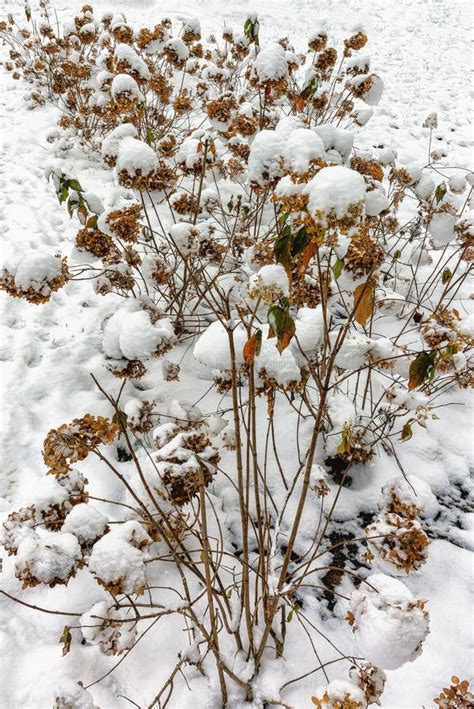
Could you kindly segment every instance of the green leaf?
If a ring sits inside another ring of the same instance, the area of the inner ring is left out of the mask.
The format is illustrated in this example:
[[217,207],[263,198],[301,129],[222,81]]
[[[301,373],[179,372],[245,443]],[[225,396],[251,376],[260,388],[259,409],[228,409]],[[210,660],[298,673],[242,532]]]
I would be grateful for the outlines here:
[[291,245],[291,232],[285,234],[286,228],[283,233],[284,235],[280,237],[275,241],[274,250],[274,254],[276,263],[280,263],[288,270],[291,265],[291,257],[290,253]]
[[290,623],[293,617],[294,612],[293,609],[291,609],[288,614],[286,620],[289,624]]
[[306,100],[315,94],[317,90],[318,86],[318,77],[314,76],[311,80],[305,87],[300,94],[301,97]]
[[82,192],[84,191],[77,179],[71,179],[67,181],[68,185],[69,188],[74,190],[77,192]]
[[398,260],[401,256],[401,250],[397,249],[394,253],[393,258],[393,260]]
[[432,350],[431,352],[423,351],[419,353],[415,359],[410,363],[409,374],[408,389],[411,390],[421,386],[426,381],[431,381],[434,379],[436,372],[436,365],[438,357],[436,350]]
[[277,348],[280,353],[288,346],[296,331],[295,323],[288,313],[279,306],[273,306],[269,308],[267,316],[270,329],[268,337],[270,338],[276,336],[278,341],[277,344]]
[[442,283],[444,284],[448,283],[452,276],[452,273],[449,268],[445,268],[442,275]]
[[259,31],[259,24],[258,19],[253,20],[252,18],[248,18],[244,24],[244,32],[246,36],[250,42],[254,42],[258,47],[259,43],[259,39],[258,35]]
[[344,266],[344,260],[338,258],[332,268],[332,270],[335,280],[339,280],[338,279],[342,273]]
[[70,217],[72,217],[74,211],[79,205],[79,201],[76,197],[72,196],[70,196],[67,202],[67,209]]
[[307,233],[306,227],[303,226],[299,229],[294,238],[291,250],[292,256],[295,260],[297,258],[307,245],[309,240]]
[[443,359],[448,359],[459,352],[459,348],[457,344],[453,342],[451,342],[447,344],[446,349],[443,355]]
[[437,187],[435,191],[435,198],[437,203],[441,202],[446,194],[447,190],[447,185],[443,182],[437,186]]

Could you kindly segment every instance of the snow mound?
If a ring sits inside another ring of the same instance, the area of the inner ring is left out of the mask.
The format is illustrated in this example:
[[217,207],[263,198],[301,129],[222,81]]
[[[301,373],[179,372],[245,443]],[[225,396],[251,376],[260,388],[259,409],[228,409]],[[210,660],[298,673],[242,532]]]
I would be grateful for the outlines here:
[[[220,322],[214,322],[207,328],[197,341],[194,347],[194,357],[203,364],[212,369],[231,369],[231,359],[228,336],[226,330]],[[247,335],[243,327],[239,325],[234,330],[234,339],[237,365],[243,364],[243,348],[247,339]]]
[[286,165],[290,171],[300,173],[305,173],[309,168],[311,161],[324,158],[325,150],[323,141],[319,135],[314,131],[306,128],[297,128],[290,133],[283,156]]
[[140,79],[146,80],[150,78],[150,72],[145,62],[137,53],[133,48],[126,44],[120,42],[115,49],[114,55],[116,63],[121,67],[127,67]]
[[410,474],[405,477],[401,476],[388,480],[382,488],[382,493],[379,503],[379,509],[386,509],[407,516],[415,516],[420,514],[426,517],[435,517],[439,510],[439,504],[429,485],[425,481],[413,474]]
[[137,634],[136,624],[125,609],[113,610],[108,609],[106,601],[99,601],[90,610],[82,615],[80,621],[82,634],[87,643],[91,645],[98,645],[100,649],[105,655],[120,654],[132,646]]
[[114,98],[125,95],[128,98],[140,99],[141,95],[138,85],[134,78],[126,74],[118,74],[113,79],[111,86],[111,91]]
[[340,709],[343,707],[350,707],[350,709],[364,709],[368,706],[363,691],[351,683],[343,680],[336,679],[332,681],[325,687],[318,688],[315,693],[315,698],[320,702],[319,706],[325,709]]

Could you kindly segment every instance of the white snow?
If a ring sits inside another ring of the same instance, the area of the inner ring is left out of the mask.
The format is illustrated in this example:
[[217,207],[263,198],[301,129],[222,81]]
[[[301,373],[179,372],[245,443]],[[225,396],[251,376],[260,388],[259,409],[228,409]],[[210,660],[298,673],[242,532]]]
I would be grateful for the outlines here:
[[[213,369],[230,369],[231,365],[231,359],[229,347],[229,340],[225,329],[221,323],[217,321],[209,326],[199,338],[195,344],[193,352],[195,359]],[[233,332],[235,347],[237,364],[243,364],[243,348],[247,338],[246,332],[242,326],[238,326]]]
[[113,79],[111,86],[112,95],[115,97],[125,95],[129,98],[139,99],[141,95],[138,85],[134,78],[126,74],[118,74]]
[[107,518],[90,503],[83,503],[75,505],[66,517],[61,531],[72,533],[78,540],[80,544],[89,544],[99,538],[104,532],[108,522]]
[[49,538],[25,538],[18,547],[15,566],[17,576],[27,584],[30,578],[35,582],[54,585],[56,583],[66,583],[77,568],[81,557],[81,551],[78,541],[72,533],[65,533]]
[[116,168],[118,175],[122,170],[132,177],[137,175],[148,176],[158,167],[158,158],[153,149],[148,145],[142,141],[132,137],[127,136],[120,141],[118,151]]
[[89,569],[103,585],[117,588],[123,593],[143,593],[146,582],[146,572],[145,561],[148,556],[122,536],[119,524],[118,531],[116,526],[102,538],[94,544],[88,564]]
[[367,582],[351,594],[350,609],[355,619],[354,634],[358,650],[364,658],[383,669],[391,670],[396,669],[406,663],[414,661],[422,651],[422,644],[429,632],[429,618],[426,610],[416,605],[416,600],[406,585],[400,581],[384,574],[377,574],[368,577]]
[[251,146],[248,164],[248,173],[250,181],[263,186],[266,182],[282,176],[282,171],[281,160],[285,152],[286,143],[283,137],[275,131],[267,130],[262,130],[256,136]]
[[148,79],[150,75],[150,72],[145,62],[136,52],[133,48],[126,44],[120,43],[116,47],[114,53],[115,60],[124,64],[131,70],[138,75],[139,78],[144,79]]
[[363,178],[358,172],[342,166],[334,166],[321,169],[307,184],[305,191],[308,195],[308,207],[311,213],[324,220],[330,215],[334,215],[338,219],[343,219],[347,214],[349,207],[357,205],[363,201],[365,196],[365,183]]
[[428,225],[428,228],[434,240],[440,244],[446,244],[453,240],[455,237],[454,227],[456,222],[456,216],[447,212],[438,212],[433,215]]
[[253,72],[258,81],[263,84],[269,81],[278,81],[286,78],[288,72],[288,68],[284,49],[279,44],[267,45],[263,50],[261,50],[254,61],[253,68]]
[[150,314],[144,310],[137,310],[130,312],[130,308],[122,308],[114,313],[105,325],[103,337],[103,349],[106,356],[115,359],[146,359],[153,356],[158,349],[174,341],[175,337],[170,319],[164,317],[153,324],[150,318]]

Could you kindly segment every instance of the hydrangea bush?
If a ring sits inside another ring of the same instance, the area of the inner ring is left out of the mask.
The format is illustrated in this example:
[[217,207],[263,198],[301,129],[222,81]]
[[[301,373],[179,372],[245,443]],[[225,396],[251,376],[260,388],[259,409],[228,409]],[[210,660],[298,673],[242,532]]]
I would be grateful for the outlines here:
[[[67,625],[62,638],[66,652],[76,641],[98,646],[105,655],[127,655],[147,629],[165,615],[180,615],[189,631],[178,660],[168,657],[170,677],[149,706],[166,706],[176,673],[191,665],[218,686],[223,707],[242,700],[284,705],[286,683],[266,696],[256,695],[256,681],[267,664],[292,652],[286,640],[290,620],[296,616],[298,649],[309,640],[305,601],[309,597],[343,605],[361,657],[340,655],[348,670],[315,691],[315,706],[361,708],[380,701],[387,670],[417,658],[429,628],[428,608],[399,579],[424,564],[429,550],[423,520],[437,513],[437,501],[426,484],[404,469],[381,490],[379,510],[350,542],[358,545],[356,565],[338,567],[332,524],[342,489],[382,451],[398,460],[395,448],[436,416],[434,403],[444,391],[472,386],[473,323],[458,310],[474,252],[474,224],[469,206],[474,174],[440,170],[431,152],[423,169],[406,169],[387,146],[364,151],[354,147],[354,131],[368,122],[384,90],[381,78],[371,72],[364,31],[359,27],[337,48],[330,45],[327,27],[318,28],[308,39],[307,51],[296,51],[287,37],[266,46],[261,41],[257,16],[250,16],[243,27],[203,41],[197,18],[174,27],[168,18],[153,27],[132,28],[120,12],[97,18],[89,4],[59,30],[52,21],[47,2],[37,18],[27,8],[28,29],[8,19],[0,24],[0,34],[10,46],[9,71],[31,84],[30,106],[52,102],[61,108],[61,118],[48,137],[58,158],[74,147],[95,153],[113,174],[116,186],[105,204],[57,163],[47,173],[59,198],[78,225],[74,251],[68,261],[58,253],[20,252],[3,266],[1,288],[38,305],[74,279],[91,278],[97,298],[107,297],[112,305],[100,328],[105,384],[95,379],[111,412],[107,418],[87,413],[48,432],[44,445],[45,485],[28,507],[12,511],[3,523],[2,540],[8,553],[16,556],[16,574],[23,587],[66,584],[81,568],[101,587],[73,631]],[[80,464],[89,456],[115,476],[122,499],[90,501]],[[211,414],[186,402],[186,367],[210,382]],[[94,707],[92,696],[81,684],[59,688],[55,706]],[[164,590],[159,578],[173,563],[173,594]],[[350,600],[336,591],[343,576],[350,587]],[[278,435],[279,421],[285,420],[286,436]],[[437,116],[429,116],[426,125],[432,132]]]

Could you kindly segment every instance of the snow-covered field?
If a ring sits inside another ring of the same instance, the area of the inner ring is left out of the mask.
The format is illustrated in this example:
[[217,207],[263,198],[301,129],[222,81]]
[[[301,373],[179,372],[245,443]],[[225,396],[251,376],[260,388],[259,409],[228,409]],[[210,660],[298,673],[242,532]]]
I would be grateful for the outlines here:
[[[361,22],[368,35],[372,69],[384,79],[385,92],[371,122],[355,137],[358,148],[394,148],[403,162],[413,167],[427,162],[427,130],[421,126],[429,112],[438,112],[438,126],[434,131],[433,148],[449,155],[450,164],[472,169],[474,139],[472,129],[472,6],[463,0],[327,0],[323,4],[307,0],[260,0],[257,6],[245,0],[94,0],[94,9],[99,16],[107,9],[125,12],[131,23],[152,25],[166,14],[176,21],[199,16],[204,33],[221,31],[226,24],[241,28],[250,10],[258,11],[264,41],[288,35],[296,45],[303,44],[313,25],[326,20],[335,39],[347,36],[346,30]],[[41,451],[47,431],[86,412],[108,416],[109,408],[90,377],[91,372],[113,387],[113,376],[105,374],[100,350],[102,321],[110,312],[110,304],[94,298],[89,281],[72,282],[39,307],[1,294],[1,332],[0,336],[2,465],[0,475],[0,513],[27,505],[44,473]],[[428,483],[438,500],[440,511],[427,530],[431,540],[427,564],[403,580],[416,598],[426,599],[430,614],[430,632],[417,659],[387,673],[387,682],[381,703],[385,709],[419,709],[433,706],[433,700],[453,675],[473,682],[474,644],[472,605],[473,555],[473,494],[472,395],[459,389],[437,412],[440,420],[430,421],[398,450],[403,468]],[[102,683],[93,684],[120,659],[99,654],[98,648],[76,643],[64,658],[59,640],[67,618],[40,613],[0,595],[0,708],[5,709],[42,709],[51,706],[62,678],[80,679],[91,688],[95,703],[103,709],[120,709],[131,705],[146,707],[169,674],[181,645],[182,627],[174,621],[162,619],[159,634],[151,632]],[[0,68],[0,241],[2,253],[10,258],[20,246],[27,249],[40,245],[64,254],[71,252],[77,228],[43,174],[53,155],[46,137],[58,118],[57,109],[49,105],[30,111],[24,103],[25,83],[14,80]],[[393,458],[382,455],[369,464],[371,483],[342,490],[340,520],[374,509],[382,483],[399,473]],[[81,599],[96,592],[94,582],[81,571],[65,588],[38,586],[20,596],[30,604],[64,610],[87,610]],[[75,150],[60,158],[61,167],[104,200],[112,187],[113,175],[99,158]],[[178,709],[221,706],[198,672],[190,673],[191,689],[179,678],[169,706]],[[348,655],[354,653],[342,610],[336,606],[334,615],[311,608],[315,620]],[[209,382],[183,367],[183,377],[163,394],[163,407],[173,395],[196,403],[209,388]],[[299,708],[311,706],[311,695],[324,680],[320,673],[303,681],[284,697],[288,705]],[[95,497],[114,497],[114,481],[105,476],[97,481],[95,461],[81,463],[81,470],[94,484]],[[0,589],[17,598],[21,584],[14,576],[15,557],[3,556]],[[289,678],[309,670],[306,657],[291,656],[291,667],[275,668]],[[55,0],[59,20],[74,14],[82,4],[73,0]],[[7,13],[22,16],[23,2],[0,0],[0,21]],[[330,647],[322,645],[322,657],[330,660]],[[160,368],[150,369],[150,381]],[[166,571],[160,583],[168,587]]]

